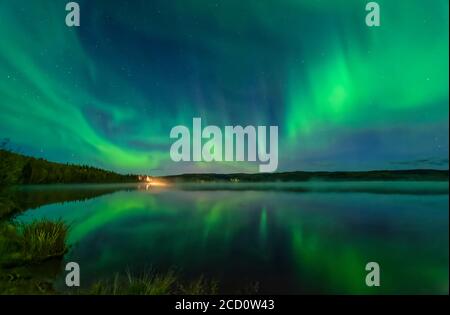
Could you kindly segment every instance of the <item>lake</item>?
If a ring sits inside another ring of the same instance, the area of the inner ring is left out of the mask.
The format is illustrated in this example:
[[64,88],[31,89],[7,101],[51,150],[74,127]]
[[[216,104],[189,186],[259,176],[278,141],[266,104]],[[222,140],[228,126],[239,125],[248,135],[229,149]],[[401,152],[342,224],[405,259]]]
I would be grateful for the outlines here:
[[[222,293],[235,293],[252,284],[258,283],[260,294],[384,294],[431,293],[448,294],[449,236],[449,182],[307,182],[303,183],[221,184],[190,184],[155,187],[147,184],[31,186],[18,188],[16,197],[33,209],[23,213],[15,220],[27,222],[37,218],[62,219],[72,225],[69,235],[70,250],[64,258],[64,262],[74,261],[80,264],[82,286],[87,286],[96,280],[111,278],[118,272],[122,273],[128,270],[137,273],[150,268],[159,272],[175,269],[187,280],[203,275],[209,279],[217,279]],[[381,287],[367,287],[365,283],[366,272],[365,267],[368,262],[378,262],[381,270]],[[63,267],[55,286],[63,288],[65,275]]]

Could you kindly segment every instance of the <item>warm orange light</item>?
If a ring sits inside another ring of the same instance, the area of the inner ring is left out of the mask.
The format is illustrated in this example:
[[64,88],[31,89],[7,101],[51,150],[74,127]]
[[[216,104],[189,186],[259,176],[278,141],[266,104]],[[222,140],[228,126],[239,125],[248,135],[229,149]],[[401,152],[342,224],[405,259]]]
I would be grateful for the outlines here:
[[153,178],[152,178],[149,176],[139,176],[139,180],[145,183],[147,188],[146,189],[150,188],[151,187],[163,187],[168,186],[167,182],[164,181],[159,179]]
[[157,180],[153,179],[150,183],[151,186],[160,187],[166,187],[168,184],[166,182],[159,180]]

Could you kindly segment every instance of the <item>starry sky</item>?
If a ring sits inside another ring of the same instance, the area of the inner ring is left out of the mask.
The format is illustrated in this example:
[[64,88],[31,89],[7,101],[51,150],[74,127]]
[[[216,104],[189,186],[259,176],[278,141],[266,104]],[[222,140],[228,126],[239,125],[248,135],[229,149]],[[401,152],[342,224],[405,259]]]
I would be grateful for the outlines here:
[[172,141],[169,137],[170,129],[179,124],[191,126],[193,117],[201,117],[204,125],[279,125],[279,171],[308,170],[359,170],[427,168],[448,169],[449,139],[449,63],[449,0],[380,0],[382,26],[372,29],[365,25],[365,0],[104,0],[78,1],[81,8],[81,27],[71,29],[65,25],[65,0],[0,1],[0,137],[9,139],[8,148],[22,153],[59,162],[91,165],[125,173],[141,173],[160,175],[194,172],[256,172],[258,163],[234,162],[171,162],[169,152]]

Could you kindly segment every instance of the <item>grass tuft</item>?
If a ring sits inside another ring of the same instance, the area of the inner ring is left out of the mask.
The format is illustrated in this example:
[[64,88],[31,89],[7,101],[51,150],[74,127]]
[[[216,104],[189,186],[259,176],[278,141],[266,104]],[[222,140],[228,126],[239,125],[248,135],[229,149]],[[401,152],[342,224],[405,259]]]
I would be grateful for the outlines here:
[[185,295],[214,295],[218,293],[218,282],[214,280],[209,280],[209,281],[202,275],[197,279],[186,284],[180,284],[179,288],[180,292],[180,294]]
[[26,224],[22,224],[18,227],[21,234],[21,246],[23,251],[34,261],[41,261],[49,258],[63,256],[67,249],[66,240],[69,228],[62,220],[54,221],[41,220]]
[[218,283],[215,281],[208,281],[202,276],[196,280],[185,284],[180,283],[177,274],[171,270],[163,274],[159,274],[152,272],[146,272],[137,275],[127,271],[124,277],[117,274],[112,280],[106,281],[96,281],[85,293],[93,295],[169,295],[173,294],[192,295],[208,295],[217,294],[218,290]]
[[11,266],[15,266],[38,263],[48,259],[63,256],[67,249],[66,240],[69,228],[62,220],[54,221],[49,221],[44,219],[31,222],[26,224],[22,223],[14,223],[6,222],[0,223],[0,264],[6,267]]
[[165,295],[170,294],[173,292],[177,278],[174,272],[170,271],[164,274],[157,274],[150,272],[145,272],[139,275],[135,275],[128,271],[124,277],[120,277],[120,275],[116,274],[113,280],[106,281],[101,280],[94,283],[89,290],[88,294],[101,295]]

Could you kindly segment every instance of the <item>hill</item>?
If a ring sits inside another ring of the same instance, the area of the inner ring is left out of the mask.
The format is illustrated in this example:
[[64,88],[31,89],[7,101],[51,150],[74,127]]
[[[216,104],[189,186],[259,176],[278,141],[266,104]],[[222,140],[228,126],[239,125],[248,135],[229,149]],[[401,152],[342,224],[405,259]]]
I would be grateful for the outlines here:
[[395,170],[353,171],[345,172],[341,171],[333,172],[310,172],[302,171],[278,173],[267,173],[247,174],[243,173],[231,174],[187,174],[162,177],[166,180],[172,182],[279,182],[298,182],[314,180],[325,181],[449,181],[449,170],[416,169],[416,170]]
[[101,169],[88,166],[83,166],[51,162],[46,160],[22,155],[5,150],[0,150],[0,185],[33,184],[75,183],[107,183],[130,182],[138,182],[138,176],[134,175],[124,175]]
[[[36,184],[75,183],[107,183],[138,182],[140,178],[136,175],[124,175],[94,167],[57,163],[23,155],[0,149],[0,185]],[[364,171],[311,172],[301,171],[277,173],[264,173],[248,174],[244,173],[228,174],[186,174],[160,177],[169,182],[275,182],[297,182],[314,180],[333,181],[449,181],[449,170],[417,169],[414,170],[386,170]]]

